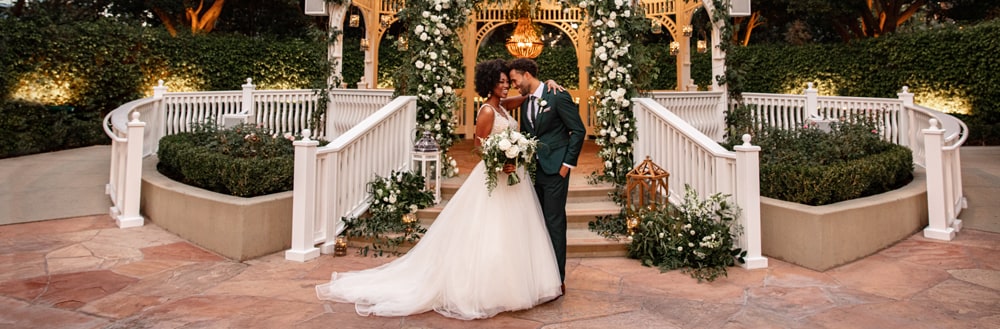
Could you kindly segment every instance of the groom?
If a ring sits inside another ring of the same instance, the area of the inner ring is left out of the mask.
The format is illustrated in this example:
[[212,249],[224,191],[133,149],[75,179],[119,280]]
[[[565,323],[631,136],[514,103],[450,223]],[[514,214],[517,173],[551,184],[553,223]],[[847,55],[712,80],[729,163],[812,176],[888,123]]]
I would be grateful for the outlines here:
[[538,66],[532,59],[520,58],[509,62],[509,79],[521,95],[529,96],[522,104],[520,110],[520,130],[538,138],[536,179],[534,187],[540,202],[548,231],[553,245],[562,282],[565,282],[565,272],[567,237],[566,203],[568,192],[570,170],[575,167],[585,138],[586,130],[579,114],[578,107],[566,91],[544,91],[544,87],[537,78]]

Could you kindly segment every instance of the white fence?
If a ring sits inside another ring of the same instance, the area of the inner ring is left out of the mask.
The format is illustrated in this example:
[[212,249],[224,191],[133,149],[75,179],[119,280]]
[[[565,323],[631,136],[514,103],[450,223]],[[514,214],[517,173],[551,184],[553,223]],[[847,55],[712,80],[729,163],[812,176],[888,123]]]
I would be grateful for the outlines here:
[[649,92],[649,97],[685,121],[703,134],[717,141],[721,141],[725,133],[725,106],[719,106],[725,104],[726,99],[724,93],[720,91],[712,91],[708,92]]
[[143,219],[139,212],[142,158],[156,153],[160,139],[165,136],[192,130],[192,124],[212,121],[220,124],[251,123],[277,133],[290,132],[297,133],[309,128],[312,122],[318,129],[310,137],[325,139],[340,136],[345,131],[370,116],[391,101],[392,91],[334,89],[329,92],[330,106],[321,106],[322,96],[315,90],[257,90],[248,78],[241,91],[181,92],[168,92],[162,81],[154,89],[153,96],[129,102],[114,110],[105,117],[103,128],[112,141],[111,164],[109,182],[106,186],[106,191],[113,203],[110,212],[120,227],[142,226]]
[[[966,204],[961,181],[960,148],[967,137],[967,128],[964,123],[950,115],[914,104],[912,95],[905,86],[895,99],[830,96],[818,96],[818,92],[810,82],[802,95],[788,95],[753,93],[743,93],[744,104],[750,105],[751,119],[757,127],[772,126],[787,129],[794,129],[810,123],[822,123],[858,115],[865,115],[877,119],[883,129],[880,133],[883,139],[912,149],[914,163],[925,168],[927,175],[929,225],[925,232],[925,237],[949,240],[961,229],[961,221],[957,218]],[[725,128],[724,120],[718,119],[714,121],[709,118],[724,118],[724,109],[712,107],[708,98],[723,97],[720,93],[703,92],[699,93],[664,92],[651,94],[654,100],[685,121],[691,123],[693,129],[717,141],[721,141]],[[670,151],[670,161],[688,160],[692,147],[680,147]],[[642,154],[637,152],[644,146],[636,145],[637,156]],[[705,186],[705,182],[696,182],[695,186]],[[696,157],[693,161],[707,161]]]

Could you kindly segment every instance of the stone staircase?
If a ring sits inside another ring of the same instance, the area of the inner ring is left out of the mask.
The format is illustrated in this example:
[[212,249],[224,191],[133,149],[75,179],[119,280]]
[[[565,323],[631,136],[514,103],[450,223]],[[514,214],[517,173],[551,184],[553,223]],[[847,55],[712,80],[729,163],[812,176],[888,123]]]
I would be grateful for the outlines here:
[[[567,257],[624,257],[627,253],[627,243],[623,241],[616,241],[602,237],[588,229],[588,223],[600,216],[610,215],[619,213],[619,207],[611,199],[607,193],[613,191],[613,185],[605,183],[594,185],[587,184],[585,180],[572,177],[567,203]],[[455,177],[442,182],[442,202],[436,206],[420,210],[417,215],[422,226],[429,227],[464,181],[464,177]]]

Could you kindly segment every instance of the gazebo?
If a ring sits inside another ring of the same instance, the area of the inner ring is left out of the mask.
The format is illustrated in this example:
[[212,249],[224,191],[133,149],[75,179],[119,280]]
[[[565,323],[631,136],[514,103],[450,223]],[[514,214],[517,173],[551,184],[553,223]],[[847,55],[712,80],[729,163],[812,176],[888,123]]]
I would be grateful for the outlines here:
[[[460,36],[465,70],[465,86],[473,85],[473,71],[481,43],[498,27],[508,24],[523,24],[509,17],[517,17],[535,24],[547,24],[560,30],[576,49],[578,76],[577,89],[569,91],[576,101],[589,99],[594,93],[590,90],[587,69],[591,64],[593,45],[583,11],[579,8],[565,8],[556,0],[539,0],[535,9],[531,11],[523,11],[524,0],[487,4],[474,11]],[[345,22],[357,22],[364,25],[364,37],[368,45],[365,50],[365,62],[364,77],[355,84],[360,89],[375,88],[378,84],[378,53],[380,42],[385,36],[392,23],[397,21],[400,2],[395,0],[363,0],[345,1],[341,4],[322,0],[306,0],[305,14],[317,16],[329,16],[330,30],[343,30]],[[663,29],[676,43],[677,91],[687,91],[696,89],[691,79],[691,20],[696,9],[703,6],[712,7],[712,0],[693,1],[679,0],[638,0],[637,5],[642,7],[647,18],[651,20],[653,29]],[[723,75],[725,54],[718,48],[720,29],[715,25],[710,39],[712,43],[713,76]],[[471,118],[475,108],[475,92],[470,88],[457,90],[464,106],[460,113],[455,114],[460,118]],[[330,46],[329,53],[330,59],[337,63],[332,75],[339,77],[343,55],[341,39]],[[750,0],[731,1],[730,16],[746,16],[750,14]],[[470,136],[473,130],[472,120],[464,120],[456,132]],[[592,117],[592,107],[585,101],[580,104],[581,118]],[[724,90],[725,86],[713,82],[709,89],[715,91]],[[593,127],[587,127],[590,134]]]

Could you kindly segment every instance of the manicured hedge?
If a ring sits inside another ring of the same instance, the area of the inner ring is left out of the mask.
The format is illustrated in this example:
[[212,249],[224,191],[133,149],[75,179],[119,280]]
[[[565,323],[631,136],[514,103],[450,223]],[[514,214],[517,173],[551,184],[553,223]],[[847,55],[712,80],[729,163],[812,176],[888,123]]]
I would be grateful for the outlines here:
[[940,110],[956,110],[963,106],[969,109],[971,115],[981,118],[986,123],[1000,122],[1000,79],[1000,62],[995,58],[1000,51],[1000,19],[975,26],[935,29],[903,34],[898,33],[877,38],[856,41],[849,44],[816,44],[799,46],[781,45],[752,45],[730,54],[745,62],[745,91],[769,93],[801,93],[807,82],[814,82],[821,94],[851,96],[896,98],[902,86],[908,86],[915,95],[915,103],[929,104],[942,99],[951,101],[942,103]]
[[830,133],[813,127],[791,130],[768,128],[755,134],[755,142],[761,147],[760,184],[762,196],[793,202],[817,206],[878,194],[899,188],[913,180],[913,164],[911,149],[881,140],[870,125],[841,124],[835,126]]
[[294,151],[290,140],[277,136],[273,136],[251,126],[240,126],[227,130],[216,130],[207,125],[207,129],[167,136],[162,138],[159,144],[157,170],[166,176],[186,184],[225,194],[243,197],[251,197],[287,191],[293,188],[294,168]]
[[80,112],[70,108],[45,107],[41,104],[21,101],[0,102],[0,158],[12,157],[93,145],[95,140],[101,140],[106,137],[100,127],[93,125],[94,121],[98,120],[93,113]]

